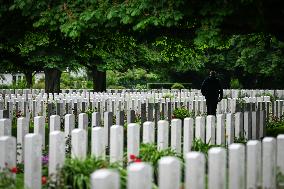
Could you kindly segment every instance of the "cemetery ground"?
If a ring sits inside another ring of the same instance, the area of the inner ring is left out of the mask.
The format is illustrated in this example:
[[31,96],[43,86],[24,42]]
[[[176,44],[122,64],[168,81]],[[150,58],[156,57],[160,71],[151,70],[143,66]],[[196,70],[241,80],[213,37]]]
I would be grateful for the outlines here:
[[[17,152],[17,164],[12,165],[10,160],[16,157],[11,157],[14,142],[12,137],[0,136],[1,162],[8,159],[0,174],[0,188],[27,188],[27,182],[31,188],[107,188],[128,188],[132,189],[157,188],[189,188],[275,188],[279,189],[284,188],[283,164],[284,160],[284,126],[283,103],[281,99],[275,100],[272,95],[265,106],[258,104],[258,110],[251,110],[249,115],[254,115],[254,112],[268,113],[261,132],[261,125],[257,128],[255,137],[252,129],[250,134],[246,133],[246,121],[243,122],[242,133],[237,134],[237,117],[241,114],[246,118],[247,107],[254,103],[248,103],[240,97],[235,103],[235,109],[232,113],[233,105],[226,105],[229,111],[222,112],[223,105],[221,105],[217,117],[206,115],[204,107],[198,101],[198,108],[176,103],[175,96],[182,92],[174,92],[163,94],[162,99],[175,105],[170,114],[159,108],[159,119],[155,118],[157,112],[153,105],[152,122],[148,120],[150,108],[147,112],[147,120],[143,120],[142,110],[132,111],[137,108],[127,109],[134,104],[127,104],[124,113],[110,114],[101,110],[98,104],[84,108],[77,112],[73,103],[72,114],[66,110],[65,115],[60,116],[60,113],[50,113],[59,105],[54,101],[49,101],[46,105],[46,118],[44,119],[43,112],[38,112],[37,116],[33,115],[35,111],[31,110],[29,122],[24,113],[20,111],[13,111],[11,122],[11,136],[17,138],[17,143],[15,147]],[[24,127],[29,130],[24,131],[27,137],[19,136],[19,129]],[[108,126],[108,138],[104,138],[106,121]],[[36,131],[41,123],[45,131]],[[218,134],[220,129],[218,125],[222,125],[222,136]],[[38,137],[37,132],[44,133],[44,137]],[[25,169],[31,169],[29,174],[25,173]],[[232,99],[223,99],[230,104]],[[19,145],[18,141],[19,137],[23,139]],[[30,177],[30,181],[25,181],[25,177]],[[230,129],[231,125],[234,131],[232,135]],[[24,151],[20,144],[25,144]],[[47,104],[51,104],[50,110]],[[265,96],[260,96],[263,100]]]

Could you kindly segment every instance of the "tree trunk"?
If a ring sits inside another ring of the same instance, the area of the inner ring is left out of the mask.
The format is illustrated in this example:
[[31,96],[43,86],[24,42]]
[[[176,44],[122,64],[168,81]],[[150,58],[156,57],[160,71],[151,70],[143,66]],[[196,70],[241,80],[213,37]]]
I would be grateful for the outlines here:
[[44,70],[45,76],[45,92],[48,93],[60,93],[60,83],[61,71],[55,68],[48,68]]
[[33,73],[28,71],[26,72],[24,72],[26,81],[26,87],[28,88],[32,88],[32,81]]
[[102,92],[106,91],[106,73],[107,72],[98,70],[97,66],[94,66],[92,70],[93,82],[93,88],[95,92]]

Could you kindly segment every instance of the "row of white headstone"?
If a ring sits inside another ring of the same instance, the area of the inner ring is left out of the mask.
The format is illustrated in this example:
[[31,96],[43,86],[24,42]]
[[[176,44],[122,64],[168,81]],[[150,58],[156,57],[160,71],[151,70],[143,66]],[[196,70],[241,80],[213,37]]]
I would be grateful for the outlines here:
[[[276,177],[277,171],[284,173],[284,135],[278,135],[277,141],[273,138],[264,138],[262,142],[255,140],[251,140],[246,145],[234,143],[229,146],[227,155],[226,149],[218,147],[210,149],[208,153],[208,173],[207,171],[208,185],[206,182],[206,160],[204,154],[197,152],[188,152],[185,157],[185,168],[184,189],[205,189],[207,185],[208,189],[223,189],[227,188],[232,189],[256,189],[260,188],[273,189],[277,189],[277,184]],[[169,157],[160,158],[158,165],[158,183],[159,189],[180,189],[182,185],[181,182],[182,175],[181,170],[181,162],[177,157]],[[153,167],[148,163],[131,163],[127,169],[127,189],[151,189],[153,181]],[[120,189],[120,179],[117,171],[108,169],[100,169],[91,174],[91,189]]]
[[[30,94],[28,97],[19,95],[6,95],[3,100],[0,94],[0,111],[1,109],[1,102],[4,102],[5,108],[9,110],[9,114],[13,113],[13,109],[18,110],[26,114],[30,114],[34,117],[40,114],[45,116],[45,110],[50,102],[56,102],[56,109],[60,111],[57,115],[68,113],[73,113],[69,111],[75,108],[74,112],[79,112],[89,107],[96,108],[99,112],[121,110],[134,110],[140,114],[142,103],[145,103],[148,111],[148,103],[160,103],[160,109],[162,109],[162,103],[165,103],[167,107],[169,102],[173,102],[172,109],[177,106],[180,106],[181,101],[184,106],[186,106],[190,111],[205,113],[206,109],[204,98],[199,92],[191,92],[177,93],[177,97],[173,92],[173,98],[163,98],[164,93],[153,93],[149,92],[145,93],[131,93],[124,95],[120,93],[111,94],[101,93],[87,93],[87,95],[83,93],[75,94],[62,93],[58,94],[51,94],[49,97],[45,94],[34,95]],[[218,113],[228,113],[226,112],[234,113],[236,110],[236,97],[231,99],[224,99],[218,104]],[[269,96],[262,96],[260,97],[256,97],[244,98],[245,101],[253,103],[262,102],[269,102],[270,98]],[[75,102],[77,106],[73,106]]]
[[[232,98],[236,98],[240,95],[245,96],[255,97],[260,95],[267,94],[274,95],[278,97],[284,97],[284,90],[277,90],[257,89],[224,89],[223,91],[225,96],[228,96]],[[165,89],[157,89],[145,90],[125,89],[119,89],[121,90],[113,89],[108,89],[107,88],[106,93],[137,93],[141,92],[164,93],[168,93],[189,92],[200,92],[200,90],[198,89],[183,89],[179,90],[173,89],[175,90]],[[44,94],[46,90],[42,89],[0,89],[0,94],[5,94],[9,95],[14,94],[34,94],[32,95],[39,94]],[[92,90],[88,89],[61,89],[62,93],[71,94],[84,93],[84,94],[88,93],[92,93]]]
[[[127,137],[128,153],[138,155],[140,142],[140,137],[142,135],[141,142],[157,144],[158,149],[165,149],[170,147],[177,152],[185,154],[190,151],[194,140],[199,139],[206,143],[222,145],[227,145],[233,143],[236,138],[255,139],[259,139],[265,136],[265,123],[261,115],[259,120],[263,121],[257,123],[256,119],[257,111],[252,114],[239,112],[235,114],[219,114],[217,117],[213,116],[190,118],[185,118],[183,121],[179,119],[173,119],[170,124],[167,120],[159,120],[156,127],[154,122],[144,122],[142,127],[138,124],[130,122],[127,123],[127,136],[125,136],[123,124],[118,124],[113,127],[113,118],[110,112],[106,112],[104,124],[101,128],[97,120],[97,113],[93,113],[92,120],[92,125],[91,144],[92,154],[99,157],[101,156],[105,157],[105,149],[108,145],[117,154],[111,154],[112,150],[110,152],[111,159],[122,160],[123,156],[123,140]],[[79,147],[78,150],[83,150],[81,156],[86,157],[88,141],[88,117],[86,113],[79,114],[78,129],[75,128],[75,116],[72,114],[65,115],[64,132],[65,141],[70,137],[74,141],[74,145]],[[24,138],[29,132],[29,124],[26,118],[22,117],[17,119],[17,162],[24,162],[24,154],[26,150],[24,143]],[[46,128],[45,120],[43,116],[34,117],[34,128],[33,133],[41,135],[41,145],[44,150],[46,146]],[[0,119],[0,136],[12,136],[11,120],[7,119]],[[50,119],[49,133],[56,131],[62,131],[60,116],[54,114]],[[74,137],[78,138],[77,140],[73,139],[73,135],[73,131],[79,132]],[[86,146],[85,150],[81,147]],[[85,142],[84,146],[81,142]]]
[[[225,149],[219,147],[210,149],[208,153],[208,189],[223,189],[227,188],[227,178],[228,180],[228,188],[233,189],[257,189],[258,187],[276,189],[276,175],[280,173],[284,174],[284,135],[279,135],[276,139],[269,137],[264,138],[262,142],[255,140],[248,141],[246,148],[241,144],[231,144],[228,148],[228,157]],[[41,188],[42,165],[42,140],[40,134],[28,134],[25,136],[24,171],[24,179],[25,187],[32,189],[37,189]],[[186,189],[204,189],[206,184],[206,163],[204,155],[198,152],[189,152],[185,154],[185,178],[184,184]],[[159,162],[159,189],[179,189],[181,185],[181,162],[175,157],[163,157]],[[148,189],[152,188],[153,176],[153,168],[147,163],[132,163],[127,167],[128,173],[127,188],[132,189]],[[52,176],[64,165],[65,157],[65,143],[64,133],[59,131],[54,131],[50,133],[49,154],[49,175]],[[91,187],[94,189],[116,189],[120,186],[118,173],[114,171],[105,169],[103,170],[98,170],[91,175]],[[0,139],[0,168],[11,168],[16,166],[16,138],[9,136],[2,136]],[[72,158],[78,158],[82,160],[86,157],[86,132],[81,129],[76,129],[72,131]],[[115,158],[118,152],[117,150],[113,150],[113,146],[120,147],[124,144],[119,143],[113,143],[119,135],[123,135],[123,131],[121,126],[112,126],[112,133],[114,140],[111,141],[110,156],[111,162],[122,161]],[[130,150],[132,155],[138,153]],[[136,127],[133,124],[128,127]],[[100,131],[100,128],[93,129]]]

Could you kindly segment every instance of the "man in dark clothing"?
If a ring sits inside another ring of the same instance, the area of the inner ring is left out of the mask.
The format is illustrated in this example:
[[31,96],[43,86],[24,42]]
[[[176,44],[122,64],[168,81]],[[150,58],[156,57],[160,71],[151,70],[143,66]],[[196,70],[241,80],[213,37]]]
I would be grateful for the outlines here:
[[216,77],[216,72],[214,71],[210,71],[210,76],[203,81],[201,89],[202,95],[205,96],[206,100],[207,110],[207,115],[216,115],[217,104],[222,100],[223,96],[223,90],[221,86],[220,82]]

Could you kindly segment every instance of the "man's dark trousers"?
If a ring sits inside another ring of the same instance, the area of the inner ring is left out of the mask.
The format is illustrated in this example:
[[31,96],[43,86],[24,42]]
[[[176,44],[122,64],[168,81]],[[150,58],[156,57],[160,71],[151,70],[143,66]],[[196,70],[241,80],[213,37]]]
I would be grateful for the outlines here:
[[216,112],[218,101],[212,100],[206,100],[207,110],[207,115],[212,115],[216,116]]

